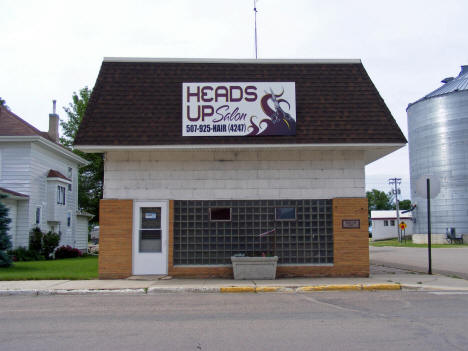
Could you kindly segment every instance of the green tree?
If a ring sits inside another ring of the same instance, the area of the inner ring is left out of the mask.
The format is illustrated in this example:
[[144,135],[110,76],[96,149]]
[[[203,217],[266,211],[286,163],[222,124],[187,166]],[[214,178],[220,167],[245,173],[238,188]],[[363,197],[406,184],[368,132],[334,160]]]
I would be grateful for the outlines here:
[[376,189],[372,189],[371,191],[366,191],[366,196],[368,200],[368,204],[369,218],[370,216],[370,212],[374,210],[390,210],[393,208],[392,203],[392,197],[391,193],[386,193],[382,191],[380,191]]
[[[73,152],[90,162],[87,166],[80,168],[79,173],[79,191],[78,198],[79,208],[94,215],[93,221],[99,222],[99,201],[102,197],[103,191],[103,182],[104,170],[103,155],[96,153],[84,153],[73,148]],[[72,149],[77,132],[86,110],[92,91],[87,87],[83,87],[78,94],[74,92],[72,97],[72,101],[68,107],[63,107],[68,117],[67,120],[61,120],[60,124],[63,130],[63,135],[59,141],[66,147]]]
[[[9,211],[7,207],[0,201],[0,267],[11,267],[12,263],[11,257],[7,254],[7,250],[9,250],[12,246],[10,238],[8,234],[9,224],[11,220],[8,216]],[[0,194],[0,199],[7,197]]]
[[[410,210],[411,208],[411,200],[405,199],[407,200],[403,200],[399,201],[399,207],[400,211],[403,210]],[[393,209],[396,209],[396,205],[393,205]]]

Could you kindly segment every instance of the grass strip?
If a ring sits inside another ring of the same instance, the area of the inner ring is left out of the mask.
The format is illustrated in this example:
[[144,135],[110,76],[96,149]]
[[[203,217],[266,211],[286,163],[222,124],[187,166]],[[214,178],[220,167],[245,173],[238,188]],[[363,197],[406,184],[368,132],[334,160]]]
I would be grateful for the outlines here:
[[[371,246],[378,247],[388,246],[399,247],[415,247],[426,248],[429,246],[426,244],[415,244],[410,240],[402,241],[401,243],[396,239],[390,239],[392,240],[373,241],[369,241],[369,245]],[[468,244],[463,243],[465,244],[431,244],[432,249],[433,248],[468,248]]]
[[98,256],[86,256],[86,257],[55,260],[22,262],[15,262],[13,266],[8,268],[0,268],[0,280],[6,281],[11,280],[77,280],[98,279]]

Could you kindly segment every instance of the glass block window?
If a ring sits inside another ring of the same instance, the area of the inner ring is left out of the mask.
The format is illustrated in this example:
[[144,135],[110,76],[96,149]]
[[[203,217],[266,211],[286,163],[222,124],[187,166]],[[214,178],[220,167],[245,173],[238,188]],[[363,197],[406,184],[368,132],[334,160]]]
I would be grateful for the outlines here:
[[[279,258],[279,264],[333,264],[333,235],[332,200],[225,200],[187,201],[176,200],[174,204],[174,265],[231,265],[230,256],[241,253],[250,256],[276,253]],[[230,208],[230,221],[224,220],[210,220],[210,211],[214,208]],[[273,233],[259,236],[273,230]],[[279,211],[280,207],[289,210]]]

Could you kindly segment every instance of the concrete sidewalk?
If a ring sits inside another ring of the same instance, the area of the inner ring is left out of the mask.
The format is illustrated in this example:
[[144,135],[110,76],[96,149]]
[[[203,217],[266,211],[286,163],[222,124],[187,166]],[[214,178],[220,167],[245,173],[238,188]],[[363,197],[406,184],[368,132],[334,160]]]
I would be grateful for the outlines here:
[[421,274],[399,269],[388,268],[374,265],[371,269],[371,276],[367,278],[290,278],[273,280],[239,281],[228,279],[185,279],[179,278],[167,279],[140,277],[132,277],[132,279],[110,280],[55,280],[33,281],[0,281],[0,295],[26,295],[93,294],[133,294],[140,295],[153,294],[165,292],[170,293],[178,292],[183,293],[217,293],[240,292],[279,292],[300,293],[329,290],[385,290],[408,289],[468,291],[468,280],[452,278],[447,276]]

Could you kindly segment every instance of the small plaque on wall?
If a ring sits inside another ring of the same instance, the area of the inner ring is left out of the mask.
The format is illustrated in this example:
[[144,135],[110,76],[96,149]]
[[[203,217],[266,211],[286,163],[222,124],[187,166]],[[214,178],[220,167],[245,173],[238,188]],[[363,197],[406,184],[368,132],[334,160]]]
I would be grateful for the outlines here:
[[346,220],[342,220],[342,228],[345,229],[360,229],[360,220],[358,219],[344,219]]

